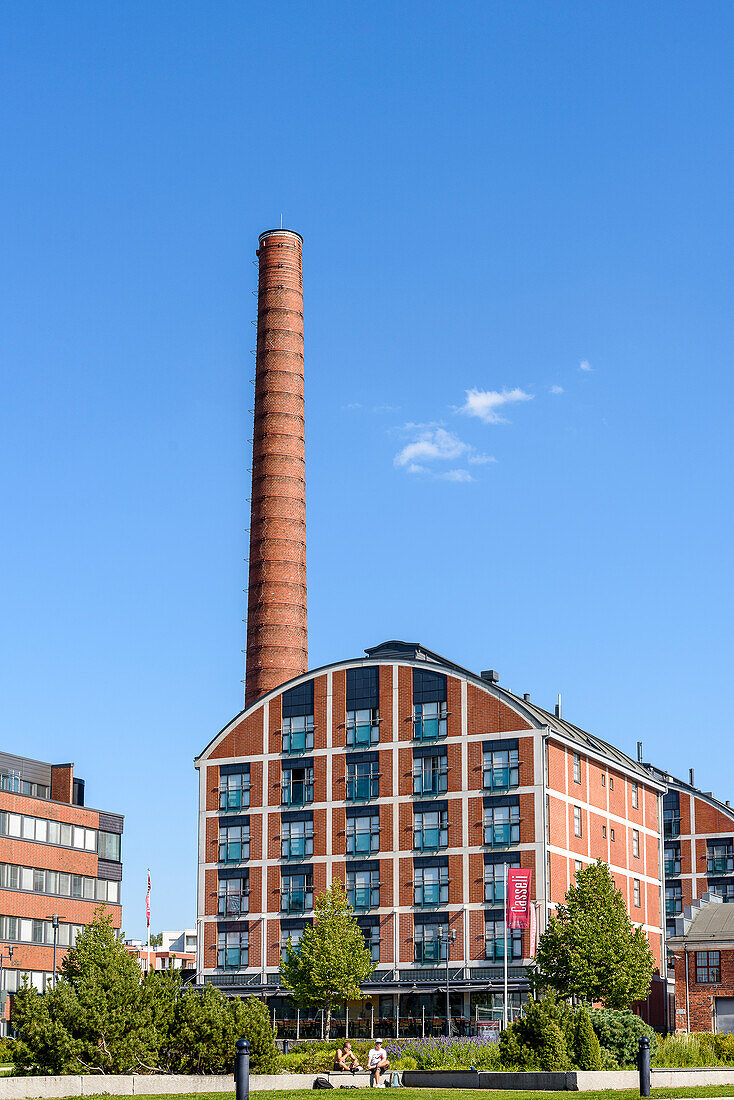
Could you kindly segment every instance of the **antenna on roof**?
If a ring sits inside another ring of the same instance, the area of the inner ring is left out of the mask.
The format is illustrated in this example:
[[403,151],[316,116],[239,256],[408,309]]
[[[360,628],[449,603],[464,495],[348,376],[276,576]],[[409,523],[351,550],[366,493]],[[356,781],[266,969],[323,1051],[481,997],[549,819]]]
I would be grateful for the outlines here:
[[561,718],[561,693],[558,693],[557,699],[557,703],[555,705],[555,718]]
[[283,215],[281,212],[280,221],[280,227],[282,230],[283,226]]
[[643,742],[638,740],[637,745],[637,761],[641,763],[643,762]]

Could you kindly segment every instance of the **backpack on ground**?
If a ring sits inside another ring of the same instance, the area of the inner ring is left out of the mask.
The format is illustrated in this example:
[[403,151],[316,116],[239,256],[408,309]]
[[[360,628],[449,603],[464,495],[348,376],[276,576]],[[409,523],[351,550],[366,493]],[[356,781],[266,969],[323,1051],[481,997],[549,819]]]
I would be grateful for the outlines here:
[[314,1081],[312,1088],[315,1089],[333,1089],[334,1085],[326,1078],[322,1076],[317,1076]]

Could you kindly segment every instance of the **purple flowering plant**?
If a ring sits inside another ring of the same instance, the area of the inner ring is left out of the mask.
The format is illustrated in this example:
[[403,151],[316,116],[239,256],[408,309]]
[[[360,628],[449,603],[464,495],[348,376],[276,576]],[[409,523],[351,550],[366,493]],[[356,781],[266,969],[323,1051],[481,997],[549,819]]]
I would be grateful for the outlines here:
[[439,1036],[422,1039],[418,1038],[411,1038],[391,1040],[386,1044],[386,1051],[391,1061],[401,1058],[413,1058],[419,1069],[465,1069],[489,1070],[500,1068],[499,1048],[496,1038],[488,1036],[472,1037],[457,1037]]

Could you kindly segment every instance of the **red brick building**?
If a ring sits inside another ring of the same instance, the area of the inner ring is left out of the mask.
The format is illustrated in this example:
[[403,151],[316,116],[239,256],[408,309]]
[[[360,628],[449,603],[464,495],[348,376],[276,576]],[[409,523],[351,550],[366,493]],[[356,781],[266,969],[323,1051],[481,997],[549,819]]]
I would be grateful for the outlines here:
[[723,904],[719,894],[705,893],[686,908],[674,921],[674,928],[668,939],[668,954],[675,961],[676,1025],[680,1031],[697,1031],[734,1032],[734,906]]
[[[342,880],[378,967],[364,994],[381,1017],[412,1012],[424,1006],[443,1012],[447,949],[454,1015],[468,1017],[477,1005],[501,1002],[504,937],[504,867],[531,868],[540,932],[579,868],[598,858],[608,862],[634,922],[644,927],[663,978],[662,782],[617,749],[499,686],[495,673],[474,674],[417,645],[391,641],[367,651],[367,658],[339,662],[297,677],[252,703],[217,735],[196,761],[200,787],[198,904],[199,928],[198,978],[229,989],[278,993],[278,965],[287,938],[297,941],[312,912],[313,898],[336,878]],[[527,987],[525,968],[531,952],[528,934],[513,933],[508,943],[511,989],[516,1002]]]
[[[13,995],[25,975],[42,992],[53,979],[54,953],[58,967],[68,946],[74,942],[77,932],[92,919],[96,907],[104,902],[112,916],[114,928],[121,928],[121,854],[122,816],[85,807],[85,782],[75,777],[73,763],[54,765],[0,752],[0,950],[4,957],[1,979],[1,991],[12,996],[6,1000],[2,1029],[4,1033]],[[12,959],[7,959],[12,945]]]
[[646,767],[667,789],[663,804],[664,863],[666,904],[666,919],[668,935],[675,934],[675,920],[692,902],[708,892],[717,894],[726,902],[734,901],[734,809],[726,802],[721,802],[710,792],[703,792],[694,786],[694,774],[691,768],[688,784],[646,763]]

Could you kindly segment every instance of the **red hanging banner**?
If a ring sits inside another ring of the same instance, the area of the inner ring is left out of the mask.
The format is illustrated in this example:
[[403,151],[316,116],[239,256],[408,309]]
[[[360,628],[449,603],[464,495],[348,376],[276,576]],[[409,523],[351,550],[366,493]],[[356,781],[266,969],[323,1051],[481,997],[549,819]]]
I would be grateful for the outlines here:
[[532,874],[530,870],[515,868],[507,868],[507,928],[512,929],[528,929],[530,925],[530,886]]

